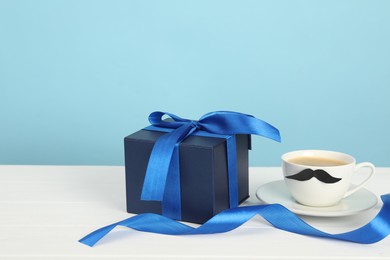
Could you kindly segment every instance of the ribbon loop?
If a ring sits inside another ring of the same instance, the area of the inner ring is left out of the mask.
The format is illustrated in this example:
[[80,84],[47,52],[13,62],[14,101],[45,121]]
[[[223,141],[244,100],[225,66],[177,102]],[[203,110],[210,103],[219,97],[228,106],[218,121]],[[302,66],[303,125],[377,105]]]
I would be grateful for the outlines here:
[[[173,114],[165,112],[155,111],[156,112],[152,112],[149,116],[149,121],[152,125],[162,127],[170,128],[174,128],[174,129],[178,128],[184,124],[190,122],[191,122],[191,120],[185,119]],[[164,121],[163,118],[165,115],[169,116],[174,121]]]
[[279,131],[276,128],[264,121],[256,118],[250,115],[243,114],[235,112],[222,111],[220,112],[214,112],[204,115],[199,121],[203,128],[207,131],[218,134],[254,134],[262,136],[280,142],[281,140]]

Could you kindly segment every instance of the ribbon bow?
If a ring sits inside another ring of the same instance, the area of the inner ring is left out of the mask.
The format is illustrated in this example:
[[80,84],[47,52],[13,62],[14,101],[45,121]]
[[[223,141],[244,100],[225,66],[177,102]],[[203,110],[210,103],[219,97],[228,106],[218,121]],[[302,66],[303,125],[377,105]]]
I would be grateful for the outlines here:
[[[163,214],[175,219],[181,219],[180,191],[178,147],[179,143],[198,130],[204,131],[208,133],[222,135],[249,134],[254,134],[266,137],[280,142],[280,135],[278,130],[271,125],[250,115],[234,112],[221,111],[209,113],[203,116],[197,121],[185,119],[170,113],[156,111],[149,115],[149,122],[155,127],[174,129],[172,131],[162,136],[156,141],[149,159],[145,177],[141,196],[141,200],[147,200],[162,201]],[[231,208],[238,205],[237,198],[230,196]],[[169,116],[172,120],[167,122],[162,119],[165,115]],[[232,168],[235,168],[235,159],[232,158],[233,164]],[[234,147],[230,147],[230,150],[235,150],[235,143]],[[229,182],[229,189],[233,186]],[[235,171],[235,169],[230,169],[230,171]]]

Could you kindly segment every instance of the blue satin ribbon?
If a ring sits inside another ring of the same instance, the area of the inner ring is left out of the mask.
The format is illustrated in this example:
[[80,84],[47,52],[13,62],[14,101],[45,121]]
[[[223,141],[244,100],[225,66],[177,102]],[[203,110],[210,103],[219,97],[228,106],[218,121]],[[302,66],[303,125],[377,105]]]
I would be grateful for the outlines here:
[[[180,181],[180,171],[178,145],[190,135],[202,132],[204,136],[214,136],[226,138],[227,142],[227,147],[229,190],[229,197],[230,207],[234,207],[238,206],[238,197],[237,182],[236,163],[235,134],[254,134],[263,136],[280,142],[280,135],[278,130],[271,125],[250,115],[234,112],[221,111],[209,113],[203,116],[197,121],[182,118],[170,113],[156,111],[149,115],[149,120],[153,127],[145,128],[151,130],[156,130],[156,127],[162,129],[169,129],[168,133],[162,136],[156,141],[149,159],[141,195],[141,200],[161,201],[163,215],[173,219],[181,220]],[[168,116],[174,121],[165,121],[161,118]]]
[[218,214],[201,226],[194,228],[166,217],[160,215],[149,213],[141,214],[99,229],[91,233],[78,241],[91,247],[117,226],[124,226],[139,231],[170,235],[188,235],[207,234],[222,233],[230,231],[240,226],[258,214],[275,227],[282,230],[299,234],[317,237],[321,237],[341,240],[364,244],[369,244],[377,242],[383,239],[390,234],[390,194],[380,196],[383,202],[381,210],[374,219],[364,226],[353,231],[339,234],[332,234],[321,231],[309,225],[293,213],[284,207],[278,204],[239,207],[228,209]]

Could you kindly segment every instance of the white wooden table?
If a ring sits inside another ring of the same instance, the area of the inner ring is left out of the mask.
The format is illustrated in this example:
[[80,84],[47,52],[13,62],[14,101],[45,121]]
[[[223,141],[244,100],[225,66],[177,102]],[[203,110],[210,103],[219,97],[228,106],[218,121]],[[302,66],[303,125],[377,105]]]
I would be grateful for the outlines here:
[[[144,259],[195,259],[204,258],[227,259],[383,259],[390,259],[390,237],[372,245],[363,245],[327,239],[304,236],[282,231],[274,228],[260,217],[256,217],[236,230],[222,234],[190,236],[172,236],[144,233],[121,227],[117,228],[92,248],[77,242],[81,237],[96,229],[132,216],[125,211],[125,194],[124,167],[70,166],[10,166],[2,165],[0,169],[0,259],[123,259],[127,258]],[[340,233],[355,229],[365,224],[377,214],[381,205],[381,201],[375,208],[361,214],[345,217],[324,218],[312,217],[301,217],[313,226],[327,232]],[[281,168],[250,168],[250,187],[251,197],[246,204],[260,204],[254,195],[257,187],[271,181],[282,179]],[[377,176],[366,187],[377,195],[390,193],[390,168],[377,168]]]

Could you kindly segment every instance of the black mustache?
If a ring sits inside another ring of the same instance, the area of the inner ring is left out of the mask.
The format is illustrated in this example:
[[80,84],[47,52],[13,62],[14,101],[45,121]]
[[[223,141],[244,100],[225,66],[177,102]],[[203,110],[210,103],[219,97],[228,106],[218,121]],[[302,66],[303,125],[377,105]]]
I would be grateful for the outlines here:
[[341,178],[335,178],[325,171],[320,169],[318,170],[306,169],[294,175],[286,176],[286,178],[301,181],[305,181],[309,180],[314,177],[320,181],[326,183],[335,183],[341,180]]

